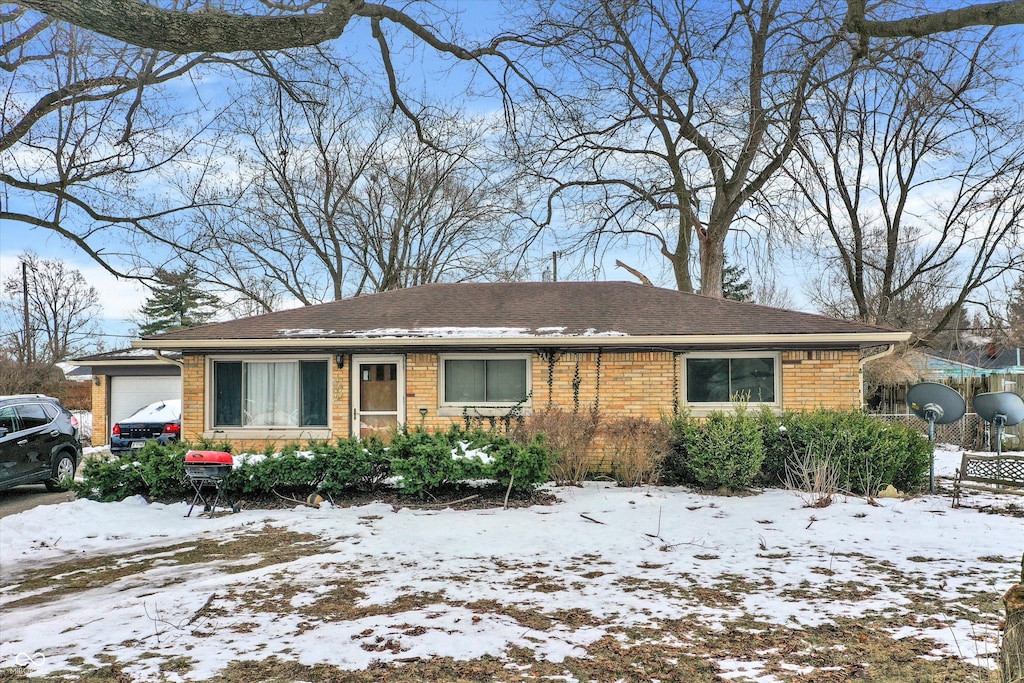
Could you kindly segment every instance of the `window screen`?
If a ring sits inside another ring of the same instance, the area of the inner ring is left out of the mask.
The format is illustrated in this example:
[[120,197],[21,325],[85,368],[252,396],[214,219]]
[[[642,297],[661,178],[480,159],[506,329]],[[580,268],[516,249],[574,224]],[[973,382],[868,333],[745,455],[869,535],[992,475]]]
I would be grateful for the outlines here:
[[444,359],[444,403],[494,404],[514,404],[525,400],[528,394],[527,381],[527,362],[526,358],[506,359]]

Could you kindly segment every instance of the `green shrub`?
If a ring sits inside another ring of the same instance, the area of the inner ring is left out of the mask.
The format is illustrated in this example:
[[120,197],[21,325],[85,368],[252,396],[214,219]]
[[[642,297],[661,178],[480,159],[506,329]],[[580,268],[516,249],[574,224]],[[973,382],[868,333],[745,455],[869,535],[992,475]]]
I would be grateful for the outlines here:
[[226,479],[224,486],[230,496],[267,494],[273,491],[300,491],[315,490],[323,480],[327,469],[324,454],[310,451],[298,451],[295,446],[283,448],[281,453],[262,454],[239,456],[236,460],[236,466]]
[[[487,431],[464,431],[454,427],[447,432],[397,431],[388,444],[378,439],[338,439],[334,444],[312,443],[301,452],[295,444],[285,445],[279,453],[237,455],[235,468],[226,476],[223,486],[229,499],[269,494],[273,491],[300,497],[317,490],[324,495],[337,495],[351,489],[374,491],[394,476],[401,477],[401,492],[421,497],[462,480],[493,479],[506,488],[510,482],[515,491],[529,491],[548,480],[552,455],[539,437],[523,445],[500,433]],[[87,460],[83,469],[83,480],[73,486],[80,496],[102,501],[114,501],[138,494],[161,498],[190,496],[193,490],[185,472],[184,455],[187,450],[226,450],[219,444],[202,443],[203,448],[182,444],[163,446],[153,443],[124,455]]]
[[463,469],[452,456],[452,445],[445,435],[433,434],[421,430],[396,432],[389,444],[392,471],[395,476],[401,477],[401,490],[405,493],[423,498],[429,492],[438,489],[459,479]]
[[901,490],[909,491],[918,490],[924,485],[933,446],[912,428],[889,424],[856,410],[842,411],[825,409],[803,413],[787,413],[777,417],[763,410],[759,418],[766,454],[760,478],[767,485],[779,485],[784,481],[786,468],[799,453],[802,458],[829,457],[835,460],[840,476],[839,489],[859,494],[872,494],[889,483]]
[[184,456],[188,447],[176,442],[163,447],[155,442],[150,442],[138,453],[137,460],[141,463],[140,472],[148,488],[146,495],[162,498],[167,497],[185,496],[193,490],[186,476],[184,464]]
[[320,492],[329,495],[338,495],[348,490],[375,491],[392,476],[391,461],[387,446],[378,438],[374,437],[361,442],[354,439],[338,439],[334,446],[321,445],[313,448],[314,452],[321,453],[325,460],[324,476],[320,486]]
[[696,483],[703,488],[725,488],[736,490],[749,487],[757,475],[764,457],[764,450],[758,421],[740,405],[734,414],[712,413],[694,429],[687,430],[685,443],[687,465],[692,472]]
[[685,412],[680,412],[662,419],[668,431],[668,450],[662,461],[660,476],[661,483],[671,485],[696,484],[696,479],[692,469],[688,466],[686,444],[691,434],[700,424]]
[[504,437],[492,439],[485,449],[493,459],[490,469],[493,477],[502,486],[507,488],[510,484],[513,491],[523,493],[531,491],[550,480],[550,468],[555,456],[546,447],[542,436],[537,435],[532,441],[524,445],[512,441]]
[[82,480],[74,482],[72,489],[80,497],[102,502],[119,501],[134,495],[146,495],[149,488],[141,473],[142,461],[135,460],[133,452],[130,457],[120,457],[108,455],[86,459],[82,472]]

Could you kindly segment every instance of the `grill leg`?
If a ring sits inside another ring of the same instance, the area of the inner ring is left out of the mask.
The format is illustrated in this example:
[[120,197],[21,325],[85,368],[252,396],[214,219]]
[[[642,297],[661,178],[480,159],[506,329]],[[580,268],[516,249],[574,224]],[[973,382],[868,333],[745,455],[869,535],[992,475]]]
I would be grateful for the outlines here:
[[201,487],[194,486],[195,492],[191,505],[188,512],[185,516],[189,518],[197,502],[201,499],[205,502],[205,499],[202,495],[201,491]]

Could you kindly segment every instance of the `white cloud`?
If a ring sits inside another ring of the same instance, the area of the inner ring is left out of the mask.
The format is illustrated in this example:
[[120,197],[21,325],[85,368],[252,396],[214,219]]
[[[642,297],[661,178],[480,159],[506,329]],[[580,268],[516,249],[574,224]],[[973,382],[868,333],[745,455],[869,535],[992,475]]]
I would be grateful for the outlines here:
[[[126,332],[128,325],[123,324],[131,317],[135,316],[149,294],[147,289],[141,284],[132,280],[117,278],[94,262],[72,258],[65,254],[56,253],[51,250],[35,250],[39,258],[61,259],[68,265],[80,271],[88,284],[95,288],[99,296],[99,302],[102,309],[101,318],[120,329],[110,331],[115,334]],[[5,281],[8,277],[17,273],[20,268],[18,254],[4,249],[0,254],[0,281]]]

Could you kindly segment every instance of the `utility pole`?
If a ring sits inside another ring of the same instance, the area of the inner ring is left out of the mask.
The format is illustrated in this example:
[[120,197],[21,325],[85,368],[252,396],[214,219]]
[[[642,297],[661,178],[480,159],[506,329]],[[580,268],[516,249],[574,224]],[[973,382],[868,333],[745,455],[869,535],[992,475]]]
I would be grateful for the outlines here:
[[22,260],[23,302],[24,328],[25,340],[24,356],[26,365],[31,364],[32,360],[31,333],[30,327],[29,304],[28,281],[27,271],[28,267],[28,263]]
[[553,267],[552,274],[552,282],[558,282],[557,270],[558,256],[558,251],[553,251],[552,254]]

